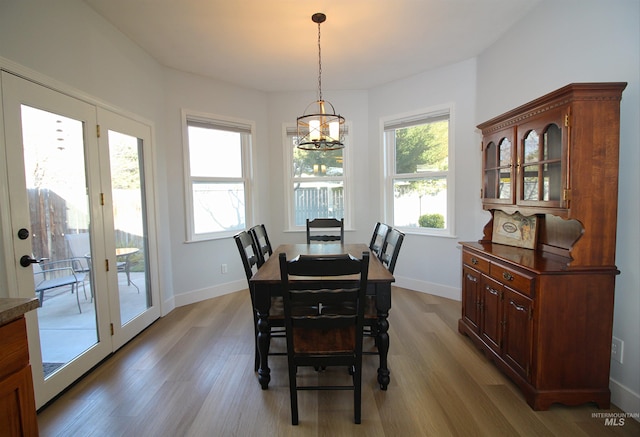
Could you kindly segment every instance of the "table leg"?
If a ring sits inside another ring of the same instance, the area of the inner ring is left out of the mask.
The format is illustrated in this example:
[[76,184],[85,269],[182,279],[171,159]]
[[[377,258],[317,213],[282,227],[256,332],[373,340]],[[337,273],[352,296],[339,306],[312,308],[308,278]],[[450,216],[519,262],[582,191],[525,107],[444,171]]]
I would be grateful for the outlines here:
[[270,381],[270,370],[268,366],[268,357],[270,345],[270,328],[268,316],[269,314],[271,303],[270,290],[257,287],[253,288],[253,296],[252,300],[257,314],[257,344],[259,356],[258,380],[263,390],[266,390]]
[[381,389],[386,391],[390,380],[390,372],[387,366],[387,359],[389,347],[389,336],[388,334],[389,324],[387,319],[388,313],[379,311],[378,314],[376,342],[379,354],[380,364],[378,370],[378,377],[377,379]]
[[258,328],[257,341],[260,358],[260,365],[258,371],[258,380],[263,390],[267,389],[270,381],[270,370],[268,366],[268,357],[270,342],[270,331],[268,319],[268,313],[258,313]]
[[377,371],[378,375],[377,380],[382,390],[386,390],[390,382],[390,372],[388,368],[387,360],[389,348],[389,328],[388,315],[391,308],[391,284],[378,284],[375,289],[377,317],[376,336],[376,344],[378,351],[380,363]]

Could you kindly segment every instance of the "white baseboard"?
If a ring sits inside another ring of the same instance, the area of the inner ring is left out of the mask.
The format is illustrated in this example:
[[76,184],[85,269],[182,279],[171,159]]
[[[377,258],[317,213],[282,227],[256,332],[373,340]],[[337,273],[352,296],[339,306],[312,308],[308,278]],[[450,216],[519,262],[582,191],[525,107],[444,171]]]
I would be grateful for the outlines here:
[[394,285],[412,290],[446,298],[458,301],[461,301],[461,289],[440,284],[417,280],[404,277],[399,277],[394,275],[396,280]]
[[247,288],[247,281],[245,279],[217,285],[214,287],[210,287],[185,293],[178,294],[174,296],[175,306],[176,307],[187,305],[212,298],[235,292]]
[[632,390],[613,379],[610,379],[611,402],[623,411],[630,414],[632,418],[640,422],[640,394],[636,393]]

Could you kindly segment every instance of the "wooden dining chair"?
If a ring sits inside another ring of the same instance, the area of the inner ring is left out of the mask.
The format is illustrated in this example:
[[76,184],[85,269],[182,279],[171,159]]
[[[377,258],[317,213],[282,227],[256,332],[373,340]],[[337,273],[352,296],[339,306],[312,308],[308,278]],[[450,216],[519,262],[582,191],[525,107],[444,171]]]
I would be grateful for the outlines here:
[[[257,342],[257,327],[258,317],[254,302],[254,292],[249,281],[253,275],[258,270],[259,258],[259,250],[254,239],[248,231],[242,231],[234,236],[234,238],[240,255],[247,279],[251,299],[251,303],[254,322],[254,340],[255,344],[254,365],[254,371],[257,371],[259,367],[259,354]],[[271,306],[269,314],[270,337],[284,337],[284,315],[282,297],[271,297]],[[270,353],[270,355],[284,355],[284,353]]]
[[258,267],[261,267],[268,258],[273,254],[273,250],[264,224],[253,226],[249,231],[253,238],[256,244],[258,251]]
[[[337,241],[344,242],[344,219],[328,218],[316,218],[312,220],[306,219],[306,228],[307,244],[309,244],[313,241],[324,242],[328,242]],[[332,233],[327,233],[332,231]]]
[[[369,252],[363,252],[361,260],[348,254],[336,255],[301,255],[289,261],[283,252],[279,257],[285,318],[292,425],[298,425],[298,409],[297,392],[301,390],[354,390],[354,419],[357,424],[361,423],[362,369],[362,345],[364,314],[364,301],[367,285],[369,258]],[[333,366],[345,366],[352,376],[352,383],[348,385],[298,385],[297,369],[305,365],[317,369]],[[342,276],[344,275],[358,275],[356,279],[350,279],[343,281],[321,281],[323,276]],[[291,275],[309,277],[313,279],[303,281],[292,279]]]
[[369,246],[370,250],[376,254],[379,258],[382,250],[383,245],[386,239],[390,227],[386,224],[378,222],[375,227]]
[[395,228],[391,228],[388,233],[381,250],[381,253],[379,257],[380,260],[393,275],[396,263],[405,234]]
[[[383,265],[393,274],[396,263],[405,234],[394,228],[390,228],[387,234],[380,252],[379,258]],[[365,336],[377,339],[378,333],[378,318],[376,306],[376,297],[372,295],[366,296],[365,313]],[[366,355],[377,355],[377,352],[367,352]],[[376,341],[376,347],[378,346]]]

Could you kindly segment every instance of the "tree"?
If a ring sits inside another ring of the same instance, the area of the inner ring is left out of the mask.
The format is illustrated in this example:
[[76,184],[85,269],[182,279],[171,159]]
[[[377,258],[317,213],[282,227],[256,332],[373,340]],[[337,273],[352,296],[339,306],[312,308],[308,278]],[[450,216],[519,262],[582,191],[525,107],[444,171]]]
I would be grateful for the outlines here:
[[426,170],[447,170],[448,164],[448,120],[441,121],[403,128],[396,130],[396,174],[410,174]]
[[326,170],[330,172],[334,169],[340,173],[338,174],[342,174],[343,164],[343,153],[341,149],[329,151],[308,151],[294,148],[294,176],[298,177],[304,175],[314,175],[314,167],[316,164],[319,168],[324,165]]
[[[446,171],[448,167],[448,119],[420,125],[397,129],[396,134],[396,174],[413,174],[431,171]],[[398,186],[396,195],[401,195],[411,192],[418,192],[420,196],[436,194],[445,187],[446,179],[437,177],[427,178],[422,177],[412,180],[408,180],[406,185]]]

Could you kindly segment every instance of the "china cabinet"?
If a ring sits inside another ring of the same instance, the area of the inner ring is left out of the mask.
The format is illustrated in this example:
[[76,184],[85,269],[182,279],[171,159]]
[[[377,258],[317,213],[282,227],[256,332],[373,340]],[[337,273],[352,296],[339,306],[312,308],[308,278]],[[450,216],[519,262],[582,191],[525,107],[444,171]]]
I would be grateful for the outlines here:
[[[462,314],[458,330],[467,336],[519,386],[530,406],[536,410],[545,410],[554,402],[570,405],[594,402],[602,409],[610,406],[609,375],[615,278],[619,273],[615,264],[619,146],[619,105],[626,83],[579,83],[566,86],[479,125],[482,135],[482,206],[492,214],[479,242],[462,242]],[[503,234],[515,237],[533,239],[532,249],[506,242]],[[534,228],[519,228],[517,220],[505,226],[503,217],[528,217]]]

